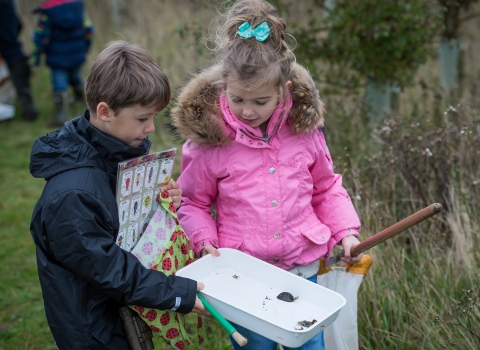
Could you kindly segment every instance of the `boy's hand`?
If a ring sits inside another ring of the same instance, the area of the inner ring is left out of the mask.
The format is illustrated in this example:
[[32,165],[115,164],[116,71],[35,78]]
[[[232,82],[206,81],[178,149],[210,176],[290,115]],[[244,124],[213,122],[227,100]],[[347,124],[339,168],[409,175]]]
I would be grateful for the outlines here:
[[351,235],[353,236],[348,236],[343,238],[342,240],[342,244],[344,252],[344,256],[340,259],[344,262],[354,264],[358,262],[362,259],[363,253],[360,254],[355,257],[351,257],[351,253],[350,252],[352,247],[360,243],[360,242],[356,237],[356,236]]
[[217,257],[220,256],[220,252],[214,247],[210,245],[206,245],[202,251],[201,253],[201,257],[206,256],[204,255],[210,254]]
[[180,207],[181,203],[182,195],[182,191],[179,184],[174,181],[170,181],[165,187],[170,195],[170,196],[175,207],[177,209]]
[[[211,316],[210,312],[207,311],[204,306],[200,299],[199,299],[197,295],[196,298],[195,304],[192,310],[192,312],[196,312],[195,313],[207,316]],[[200,290],[202,290],[204,288],[204,284],[201,282],[197,282],[197,291]]]

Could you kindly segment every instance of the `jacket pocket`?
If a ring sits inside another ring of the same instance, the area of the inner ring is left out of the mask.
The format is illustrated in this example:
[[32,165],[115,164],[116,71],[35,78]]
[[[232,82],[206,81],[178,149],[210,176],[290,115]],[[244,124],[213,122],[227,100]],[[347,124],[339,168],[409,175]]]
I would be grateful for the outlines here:
[[108,326],[104,323],[105,327],[92,327],[89,332],[94,340],[99,343],[103,345],[105,345],[109,342],[112,335],[112,330],[115,323],[115,319],[111,319],[109,320],[107,319],[103,322],[108,322]]
[[301,234],[311,242],[317,245],[327,244],[331,237],[331,232],[329,228],[325,225],[318,221],[313,224],[305,225],[304,227],[300,227]]
[[90,295],[85,311],[87,312],[86,319],[88,323],[87,334],[84,334],[85,338],[89,339],[89,343],[93,346],[94,345],[99,346],[99,344],[106,345],[110,340],[113,329],[119,316],[118,311],[119,305],[107,296],[97,293],[89,293]]

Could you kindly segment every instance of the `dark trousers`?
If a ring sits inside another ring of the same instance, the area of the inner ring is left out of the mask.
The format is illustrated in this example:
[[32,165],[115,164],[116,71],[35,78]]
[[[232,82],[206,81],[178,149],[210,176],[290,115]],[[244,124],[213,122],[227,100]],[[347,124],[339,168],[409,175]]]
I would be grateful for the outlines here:
[[23,60],[25,56],[22,51],[22,46],[18,39],[21,28],[21,23],[16,13],[13,0],[0,0],[0,55],[10,64]]

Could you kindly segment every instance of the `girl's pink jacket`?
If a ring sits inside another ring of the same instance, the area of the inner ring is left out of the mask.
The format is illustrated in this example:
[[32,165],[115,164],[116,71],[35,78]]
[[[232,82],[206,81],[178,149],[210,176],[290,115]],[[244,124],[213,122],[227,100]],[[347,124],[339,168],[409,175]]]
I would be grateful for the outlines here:
[[[347,235],[358,235],[360,222],[347,192],[342,186],[342,176],[334,173],[332,160],[323,135],[323,106],[309,74],[303,67],[296,65],[292,74],[292,89],[285,94],[284,103],[278,107],[272,116],[267,129],[267,138],[263,138],[260,130],[240,122],[231,112],[221,89],[215,85],[220,73],[219,67],[213,67],[194,78],[181,92],[177,105],[172,111],[173,124],[179,133],[188,140],[183,147],[182,172],[178,180],[183,191],[182,205],[178,212],[180,222],[193,244],[197,256],[205,245],[234,248],[284,269],[288,269],[295,265],[305,265],[330,254],[331,248]],[[211,206],[215,208],[216,220],[212,219]]]

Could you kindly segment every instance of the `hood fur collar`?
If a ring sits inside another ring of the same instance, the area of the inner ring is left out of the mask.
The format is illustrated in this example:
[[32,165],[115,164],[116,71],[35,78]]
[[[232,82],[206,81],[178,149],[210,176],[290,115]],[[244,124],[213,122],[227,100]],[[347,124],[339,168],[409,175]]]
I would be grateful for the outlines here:
[[[221,80],[221,68],[217,65],[198,74],[180,91],[176,105],[171,111],[171,122],[176,131],[182,138],[189,139],[199,146],[212,146],[228,144],[232,139],[231,133],[227,128],[223,119],[221,111],[218,105],[219,90],[217,82]],[[320,98],[312,78],[305,68],[295,63],[290,80],[292,81],[291,92],[293,100],[293,105],[287,120],[293,133],[309,132],[324,125],[324,105]]]

